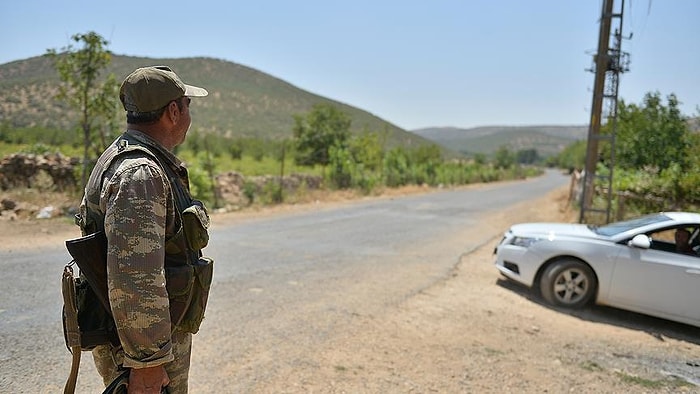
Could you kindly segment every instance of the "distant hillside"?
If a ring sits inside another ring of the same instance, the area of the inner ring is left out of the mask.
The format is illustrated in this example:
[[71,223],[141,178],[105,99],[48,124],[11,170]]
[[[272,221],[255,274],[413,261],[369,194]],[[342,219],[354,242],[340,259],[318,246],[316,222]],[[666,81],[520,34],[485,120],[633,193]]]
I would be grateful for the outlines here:
[[[135,68],[150,65],[169,65],[188,83],[205,87],[209,90],[210,96],[193,104],[194,120],[193,129],[234,137],[242,136],[275,139],[292,137],[293,114],[306,114],[315,103],[333,103],[352,118],[352,131],[388,132],[387,142],[391,145],[421,145],[429,142],[423,139],[356,107],[333,101],[306,91],[279,79],[251,68],[227,61],[208,58],[153,59],[114,55],[109,70],[120,81]],[[76,123],[76,115],[63,104],[54,99],[59,81],[57,74],[48,58],[41,56],[0,65],[0,122],[15,127],[39,126],[72,130]]]
[[445,147],[469,155],[480,153],[490,155],[503,146],[512,151],[516,151],[528,149],[536,149],[539,155],[545,157],[556,155],[565,147],[573,142],[587,139],[588,126],[494,126],[467,129],[453,128],[427,128],[410,131]]

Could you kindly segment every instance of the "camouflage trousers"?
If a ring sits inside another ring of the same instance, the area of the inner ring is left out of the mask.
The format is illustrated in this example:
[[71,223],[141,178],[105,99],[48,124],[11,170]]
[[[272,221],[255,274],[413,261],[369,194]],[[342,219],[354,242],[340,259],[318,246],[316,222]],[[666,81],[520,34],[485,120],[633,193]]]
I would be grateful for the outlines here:
[[[169,377],[170,381],[168,388],[170,394],[186,394],[188,391],[188,378],[190,362],[192,338],[192,334],[183,332],[177,329],[172,333],[172,352],[174,356],[174,360],[164,365],[164,367]],[[92,352],[96,368],[103,380],[105,387],[115,379],[119,374],[119,367],[123,362],[123,351],[120,347],[116,348],[109,345],[102,345],[96,347]]]

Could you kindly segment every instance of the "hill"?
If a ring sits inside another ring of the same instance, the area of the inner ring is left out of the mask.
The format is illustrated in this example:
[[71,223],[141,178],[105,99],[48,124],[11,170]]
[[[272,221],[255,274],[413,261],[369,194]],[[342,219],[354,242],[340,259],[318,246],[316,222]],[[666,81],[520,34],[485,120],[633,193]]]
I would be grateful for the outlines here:
[[565,147],[573,142],[587,139],[588,126],[491,126],[466,129],[449,127],[420,129],[410,131],[434,142],[441,146],[446,147],[467,155],[478,153],[490,155],[503,146],[512,151],[531,149],[536,149],[539,155],[545,157],[556,155]]
[[[291,137],[294,123],[293,114],[306,114],[316,103],[333,103],[352,118],[352,131],[357,133],[366,130],[374,132],[386,132],[388,145],[419,145],[429,143],[425,139],[408,132],[361,109],[311,93],[270,75],[233,62],[210,58],[156,59],[113,55],[111,64],[106,72],[114,74],[119,82],[135,68],[150,65],[168,65],[191,84],[206,87],[211,94],[207,99],[199,101],[192,107],[196,115],[193,127],[199,131],[234,137],[254,137],[266,139],[278,139]],[[75,127],[77,116],[54,98],[58,90],[59,78],[49,58],[39,56],[0,65],[0,122],[13,127],[37,126],[70,130]]]

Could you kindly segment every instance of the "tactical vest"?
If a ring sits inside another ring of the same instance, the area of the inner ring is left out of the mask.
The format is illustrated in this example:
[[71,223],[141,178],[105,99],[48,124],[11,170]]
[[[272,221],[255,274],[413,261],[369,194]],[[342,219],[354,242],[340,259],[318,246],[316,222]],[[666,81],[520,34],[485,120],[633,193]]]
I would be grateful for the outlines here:
[[166,258],[164,263],[166,283],[170,306],[171,323],[187,332],[196,333],[203,318],[212,277],[212,259],[202,256],[201,250],[208,242],[209,217],[202,203],[191,198],[188,187],[188,180],[185,167],[175,168],[157,147],[150,147],[126,133],[115,140],[100,158],[96,164],[97,171],[92,172],[85,190],[85,215],[76,214],[76,222],[81,228],[83,235],[104,231],[104,216],[91,210],[90,207],[98,204],[104,175],[116,158],[132,152],[141,152],[155,160],[168,178],[175,205],[175,226],[178,230],[173,234],[166,234],[165,249]]

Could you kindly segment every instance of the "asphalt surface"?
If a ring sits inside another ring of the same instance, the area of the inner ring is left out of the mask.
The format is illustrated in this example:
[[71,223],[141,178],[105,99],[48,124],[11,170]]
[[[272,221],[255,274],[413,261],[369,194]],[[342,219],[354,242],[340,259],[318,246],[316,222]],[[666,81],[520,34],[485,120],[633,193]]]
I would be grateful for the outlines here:
[[[306,362],[304,355],[320,343],[343,331],[353,315],[381,315],[384,310],[448,275],[463,252],[484,244],[497,235],[482,228],[489,216],[511,205],[532,199],[567,184],[569,178],[557,172],[548,172],[544,176],[525,181],[509,182],[395,198],[348,203],[337,208],[248,219],[226,226],[215,226],[205,253],[216,260],[214,279],[207,316],[195,340],[190,392],[211,392],[212,387],[229,387],[228,392],[246,392],[277,370]],[[60,279],[63,265],[71,259],[62,244],[50,248],[5,252],[0,252],[0,265],[5,273],[0,300],[0,393],[60,393],[70,368],[70,355],[64,346],[60,317],[61,304]],[[101,383],[88,352],[83,354],[77,392],[99,392]]]

